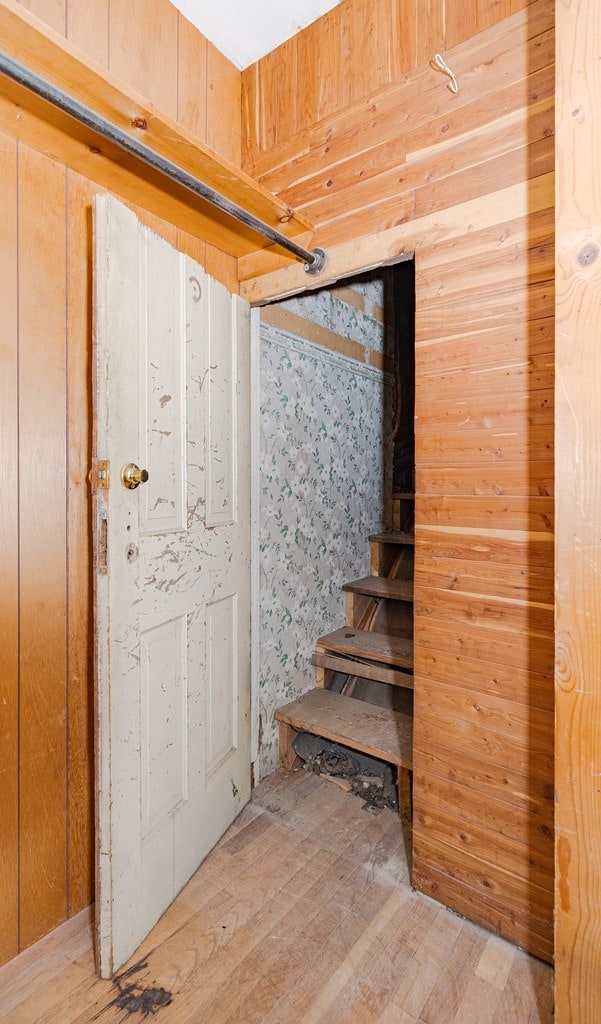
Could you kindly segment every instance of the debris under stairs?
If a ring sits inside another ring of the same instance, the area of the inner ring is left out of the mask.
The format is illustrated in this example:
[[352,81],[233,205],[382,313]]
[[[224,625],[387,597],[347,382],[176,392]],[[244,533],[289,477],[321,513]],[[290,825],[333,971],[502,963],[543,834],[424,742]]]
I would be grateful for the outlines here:
[[346,596],[346,626],[318,639],[312,659],[316,672],[316,687],[275,712],[280,731],[280,759],[283,767],[292,768],[300,762],[292,743],[299,732],[312,734],[388,763],[398,772],[398,802],[401,815],[410,818],[410,774],[412,770],[413,610],[414,495],[406,493],[393,495],[393,530],[370,536],[372,575],[343,585]]

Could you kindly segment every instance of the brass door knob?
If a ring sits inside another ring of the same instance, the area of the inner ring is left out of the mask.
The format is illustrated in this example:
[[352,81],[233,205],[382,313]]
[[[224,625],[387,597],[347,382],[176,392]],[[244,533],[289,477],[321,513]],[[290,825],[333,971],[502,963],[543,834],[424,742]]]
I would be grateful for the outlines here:
[[148,471],[144,469],[141,470],[135,463],[129,463],[124,466],[121,471],[121,480],[124,487],[128,489],[136,489],[141,483],[145,483],[149,477]]

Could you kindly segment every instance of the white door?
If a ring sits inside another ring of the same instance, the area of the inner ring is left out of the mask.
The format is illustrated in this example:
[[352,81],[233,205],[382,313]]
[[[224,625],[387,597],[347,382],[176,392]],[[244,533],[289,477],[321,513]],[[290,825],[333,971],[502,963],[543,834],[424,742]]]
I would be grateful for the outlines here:
[[[98,867],[97,915],[100,973],[109,978],[129,957],[250,797],[250,593],[249,308],[196,265],[138,222],[134,214],[110,196],[98,196],[95,205],[95,424],[93,481],[103,483],[101,460],[108,460],[108,489],[94,489],[97,707]],[[129,490],[120,477],[130,463],[148,472],[148,480]]]

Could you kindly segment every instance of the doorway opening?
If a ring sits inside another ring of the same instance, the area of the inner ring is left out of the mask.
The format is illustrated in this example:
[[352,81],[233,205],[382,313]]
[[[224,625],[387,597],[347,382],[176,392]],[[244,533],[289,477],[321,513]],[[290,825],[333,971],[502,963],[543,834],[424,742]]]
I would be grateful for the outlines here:
[[[311,769],[340,777],[346,764],[373,804],[393,802],[407,818],[410,813],[410,778],[412,749],[414,412],[415,276],[413,260],[406,260],[264,308],[261,312],[261,403],[259,745],[256,778],[264,777],[282,763],[294,766],[302,759]],[[380,793],[369,781],[370,774],[379,778]],[[340,706],[346,715],[344,728],[340,727]]]

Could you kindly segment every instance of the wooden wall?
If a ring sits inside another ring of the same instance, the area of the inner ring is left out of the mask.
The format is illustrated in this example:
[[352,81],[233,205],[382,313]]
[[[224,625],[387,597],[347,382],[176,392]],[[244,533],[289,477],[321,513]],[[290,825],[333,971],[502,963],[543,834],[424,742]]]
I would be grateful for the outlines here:
[[601,766],[601,424],[601,191],[599,187],[599,162],[601,154],[601,8],[597,0],[580,0],[572,4],[558,4],[557,105],[558,154],[557,207],[557,388],[557,547],[556,693],[557,789],[556,1017],[558,1024],[596,1024],[601,1015]]
[[[553,632],[554,2],[514,0],[348,0],[242,75],[245,168],[316,224],[315,242],[330,249],[330,276],[416,250],[416,460],[415,725],[414,882],[419,889],[547,959],[553,955]],[[303,287],[302,271],[262,257],[240,261],[242,294],[257,301]],[[440,49],[459,78],[460,92],[455,98],[428,60]]]
[[[2,559],[0,673],[0,816],[2,823],[2,855],[0,859],[0,962],[8,959],[93,900],[93,746],[92,727],[90,526],[87,476],[90,450],[91,266],[91,200],[98,186],[5,136],[0,136],[0,189],[4,198],[0,230],[1,333],[0,354],[0,484],[3,508],[0,529]],[[165,0],[28,0],[30,10],[229,159],[240,163],[240,73]],[[233,290],[237,290],[235,260],[164,223],[145,217],[160,234],[190,253]]]

